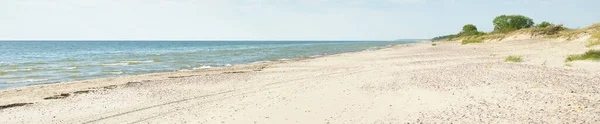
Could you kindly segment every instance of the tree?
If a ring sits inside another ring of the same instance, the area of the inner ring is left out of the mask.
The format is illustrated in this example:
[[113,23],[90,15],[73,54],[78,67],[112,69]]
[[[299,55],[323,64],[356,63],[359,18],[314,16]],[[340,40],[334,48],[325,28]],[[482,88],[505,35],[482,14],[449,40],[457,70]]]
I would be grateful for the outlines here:
[[461,32],[478,32],[478,30],[476,26],[472,24],[467,24],[465,25],[464,25]]
[[546,21],[545,21],[541,22],[541,23],[536,25],[537,28],[543,28],[554,25],[555,24],[550,23]]
[[477,35],[484,34],[481,32],[479,32],[476,26],[472,24],[467,24],[463,26],[462,30],[458,35],[462,36],[466,36]]
[[521,15],[499,15],[501,16],[497,16],[493,21],[494,27],[495,25],[494,30],[496,32],[508,32],[521,29],[524,28],[529,28],[533,26],[534,24],[533,20],[531,18]]

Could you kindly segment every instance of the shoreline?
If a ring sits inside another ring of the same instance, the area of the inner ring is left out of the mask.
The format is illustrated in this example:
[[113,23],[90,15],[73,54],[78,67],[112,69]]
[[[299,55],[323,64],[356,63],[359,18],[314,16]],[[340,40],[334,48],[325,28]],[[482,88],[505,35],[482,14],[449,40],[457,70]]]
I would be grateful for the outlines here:
[[[209,66],[205,68],[204,66],[202,67],[197,67],[200,69],[187,69],[177,70],[158,72],[147,73],[130,75],[107,77],[91,78],[87,79],[75,80],[63,82],[54,82],[48,83],[34,84],[22,86],[12,87],[1,89],[0,88],[0,92],[7,90],[25,87],[56,84],[63,83],[76,82],[80,82],[88,80],[102,79],[111,78],[116,78],[130,76],[148,75],[164,73],[189,72],[187,71],[197,71],[209,69],[220,68],[225,68],[230,67],[233,65],[228,66],[224,65],[226,66],[214,66],[216,67]],[[378,50],[380,49],[392,47],[393,45],[389,45],[387,46],[375,47],[362,50],[359,51],[345,52],[333,54],[327,54],[323,55],[323,54],[314,55],[306,57],[288,58],[284,58],[277,60],[271,60],[273,61],[268,60],[252,62],[240,64],[235,64],[238,65],[244,65],[269,62],[274,62],[292,60],[307,58],[309,59],[323,56],[340,54],[358,52],[373,50]],[[413,42],[408,42],[404,43],[396,44],[395,45],[408,44],[420,42],[422,41],[415,41]],[[361,42],[359,41],[348,41],[351,42]],[[239,42],[237,41],[230,41],[233,42]],[[306,41],[309,42],[313,42],[311,41]],[[272,42],[276,42],[278,41],[274,41]],[[266,41],[269,42],[271,41]]]
[[[125,85],[130,82],[140,82],[133,79],[140,78],[147,78],[148,80],[152,80],[161,79],[152,76],[159,76],[163,78],[168,78],[180,76],[189,76],[195,73],[223,72],[239,70],[246,70],[250,68],[262,67],[274,64],[289,62],[294,62],[325,57],[339,55],[344,54],[361,53],[359,52],[374,51],[389,48],[400,45],[419,44],[428,41],[418,41],[412,42],[378,47],[374,49],[367,49],[359,51],[338,53],[336,54],[316,55],[305,57],[301,57],[289,59],[283,59],[272,61],[260,61],[248,63],[229,66],[224,66],[214,67],[192,70],[182,70],[141,74],[123,76],[87,79],[64,82],[51,83],[9,88],[5,89],[0,89],[0,97],[5,99],[10,96],[15,94],[4,94],[12,92],[12,93],[21,92],[25,90],[41,89],[47,87],[59,87],[63,89],[54,89],[57,91],[50,92],[57,95],[65,94],[61,92],[72,93],[81,91],[85,91],[94,90],[121,85]],[[0,106],[4,106],[13,104],[26,103],[32,103],[40,100],[34,100],[29,102],[23,101],[11,103],[7,103],[0,101]],[[89,84],[86,82],[108,82],[110,83],[98,84]],[[113,80],[123,80],[119,83],[111,82]],[[11,101],[10,99],[2,101]],[[43,100],[43,97],[38,99]],[[88,86],[81,86],[86,85]],[[69,87],[74,86],[76,87]]]
[[[14,104],[0,110],[0,120],[10,123],[190,123],[371,123],[495,123],[562,122],[585,123],[599,122],[597,115],[600,111],[600,104],[595,103],[600,100],[600,83],[599,72],[593,69],[600,69],[600,64],[584,61],[569,63],[573,66],[565,66],[564,56],[584,52],[586,48],[578,41],[563,41],[546,39],[492,42],[479,44],[461,45],[457,42],[421,42],[395,45],[377,50],[333,54],[317,57],[248,64],[186,72],[170,72],[70,82],[0,91],[0,105]],[[510,63],[503,60],[508,56],[522,56],[523,62]]]

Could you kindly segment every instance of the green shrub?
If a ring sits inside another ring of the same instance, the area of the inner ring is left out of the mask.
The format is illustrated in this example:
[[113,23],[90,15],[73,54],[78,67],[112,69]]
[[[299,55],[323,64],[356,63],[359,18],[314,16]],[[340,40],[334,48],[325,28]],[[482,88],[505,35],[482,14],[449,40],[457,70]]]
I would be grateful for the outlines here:
[[554,24],[544,21],[542,22],[541,23],[536,25],[536,28],[546,28],[546,27],[554,25]]
[[522,62],[523,61],[521,57],[522,56],[508,56],[505,60],[505,62]]
[[494,32],[509,32],[517,30],[524,28],[529,28],[533,26],[534,24],[533,20],[531,18],[521,15],[499,15],[501,16],[497,16],[493,21],[494,26]]
[[472,24],[467,24],[463,26],[462,31],[458,34],[471,35],[476,35],[478,32],[478,30],[476,26]]
[[475,36],[473,37],[467,38],[462,40],[461,44],[463,45],[471,43],[483,43],[484,38],[480,36]]
[[430,44],[433,46],[434,46],[438,45],[435,43]]
[[533,35],[553,35],[558,34],[562,31],[567,30],[567,28],[564,28],[563,25],[552,25],[545,27],[541,28],[535,27],[537,28],[530,28],[519,30],[519,32],[525,32],[529,33]]
[[565,61],[568,62],[579,60],[585,60],[600,61],[600,50],[590,50],[583,54],[569,55],[566,59]]

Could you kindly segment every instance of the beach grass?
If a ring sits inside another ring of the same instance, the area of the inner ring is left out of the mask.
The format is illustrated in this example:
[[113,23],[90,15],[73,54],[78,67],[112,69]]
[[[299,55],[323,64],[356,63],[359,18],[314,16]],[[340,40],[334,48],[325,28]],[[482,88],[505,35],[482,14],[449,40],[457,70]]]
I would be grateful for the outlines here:
[[508,56],[505,60],[505,62],[522,62],[523,61],[521,56]]
[[504,39],[507,35],[506,33],[489,33],[491,34],[487,34],[482,36],[484,39],[493,40],[500,40]]
[[566,59],[566,60],[564,61],[569,62],[580,60],[587,60],[596,61],[600,61],[600,50],[590,50],[583,54],[581,54],[569,55]]
[[587,27],[579,29],[566,29],[557,33],[558,34],[548,35],[544,37],[547,38],[565,38],[568,40],[572,40],[575,38],[579,38],[580,36],[581,35],[586,33],[587,32],[596,32],[600,31],[600,23],[598,23]]
[[480,36],[475,36],[473,37],[467,38],[462,40],[461,44],[463,45],[473,43],[483,43],[484,38]]
[[572,63],[565,63],[565,66],[569,67],[573,67]]
[[585,46],[589,47],[592,47],[598,45],[600,45],[600,31],[598,31],[596,32],[590,36],[590,38],[588,40],[588,44]]

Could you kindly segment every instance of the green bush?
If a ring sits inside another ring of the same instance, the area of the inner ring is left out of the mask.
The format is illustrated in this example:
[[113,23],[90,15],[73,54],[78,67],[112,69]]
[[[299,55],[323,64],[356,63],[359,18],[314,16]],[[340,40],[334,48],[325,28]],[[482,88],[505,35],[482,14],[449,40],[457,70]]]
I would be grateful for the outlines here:
[[463,26],[462,31],[463,32],[477,32],[478,30],[476,26],[472,24],[467,24]]
[[484,38],[479,36],[477,36],[468,38],[462,40],[461,44],[463,45],[471,43],[483,43]]
[[550,23],[546,21],[545,21],[541,22],[541,23],[536,25],[536,28],[546,28],[546,27],[554,25],[555,24]]
[[564,25],[551,25],[546,27],[540,28],[535,28],[531,30],[534,32],[530,32],[533,34],[538,35],[553,35],[557,34],[561,31],[565,30],[567,29],[562,26]]
[[585,60],[600,61],[600,50],[590,50],[583,54],[569,55],[566,59],[565,61],[568,62],[579,60]]
[[482,35],[486,33],[482,32],[479,32],[476,26],[472,24],[467,24],[465,25],[464,25],[460,33],[456,34],[460,37],[461,36],[465,36]]
[[531,18],[521,15],[499,15],[501,16],[497,16],[493,21],[494,26],[494,32],[508,32],[518,30],[524,28],[529,28],[533,26],[534,24],[533,20]]
[[523,61],[521,57],[522,56],[508,56],[505,60],[505,62],[522,62]]

